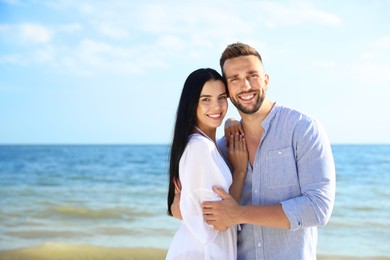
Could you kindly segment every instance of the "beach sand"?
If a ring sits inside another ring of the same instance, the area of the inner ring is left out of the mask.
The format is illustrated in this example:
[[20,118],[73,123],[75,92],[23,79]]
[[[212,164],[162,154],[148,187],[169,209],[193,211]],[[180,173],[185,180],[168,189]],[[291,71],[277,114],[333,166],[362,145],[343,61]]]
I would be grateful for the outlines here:
[[47,243],[39,246],[28,248],[5,250],[0,250],[0,260],[56,260],[54,259],[62,260],[136,260],[156,260],[165,259],[166,251],[165,249],[146,248],[115,248],[98,246],[65,244],[57,243]]
[[[48,243],[35,247],[7,250],[0,250],[0,260],[57,260],[118,260],[161,260],[165,259],[166,251],[165,249],[148,248],[116,248],[87,245],[79,245],[56,243]],[[350,260],[354,259],[377,260],[389,260],[390,257],[363,257],[341,256],[332,256],[318,256],[318,260]]]

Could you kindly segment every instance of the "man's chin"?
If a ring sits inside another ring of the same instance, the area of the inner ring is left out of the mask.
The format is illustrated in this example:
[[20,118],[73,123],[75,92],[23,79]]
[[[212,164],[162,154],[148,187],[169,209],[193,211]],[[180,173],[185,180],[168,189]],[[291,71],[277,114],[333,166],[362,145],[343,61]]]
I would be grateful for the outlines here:
[[245,114],[253,114],[255,113],[260,109],[261,105],[262,104],[257,104],[250,107],[246,106],[246,107],[241,104],[237,104],[239,105],[235,105],[237,109],[241,112]]

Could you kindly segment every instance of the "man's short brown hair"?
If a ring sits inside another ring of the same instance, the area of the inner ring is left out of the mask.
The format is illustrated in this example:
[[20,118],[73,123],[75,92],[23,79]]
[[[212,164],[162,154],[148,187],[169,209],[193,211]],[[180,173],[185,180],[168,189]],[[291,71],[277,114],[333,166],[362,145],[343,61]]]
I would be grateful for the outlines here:
[[226,61],[226,60],[242,56],[253,55],[259,58],[259,59],[262,64],[262,59],[260,55],[255,48],[243,43],[238,42],[228,45],[223,52],[220,59],[220,64],[222,75],[225,77],[223,66]]

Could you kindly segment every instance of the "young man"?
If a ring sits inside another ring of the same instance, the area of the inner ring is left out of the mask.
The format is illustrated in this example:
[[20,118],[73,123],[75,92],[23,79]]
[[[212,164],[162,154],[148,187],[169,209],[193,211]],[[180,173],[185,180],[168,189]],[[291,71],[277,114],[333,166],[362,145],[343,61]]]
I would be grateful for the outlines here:
[[[241,229],[238,233],[238,259],[316,259],[317,227],[325,225],[329,220],[333,208],[335,195],[335,168],[331,148],[326,134],[319,122],[295,110],[278,105],[267,98],[266,93],[269,86],[269,75],[265,72],[261,57],[255,49],[248,45],[240,43],[228,45],[221,57],[220,62],[223,75],[226,80],[231,101],[236,106],[242,119],[241,124],[244,131],[249,155],[249,161],[246,178],[239,204],[228,194],[221,189],[214,188],[215,192],[221,197],[223,201],[203,202],[203,212],[206,223],[217,226],[229,226],[241,224]],[[224,138],[217,144],[225,155],[227,150]]]

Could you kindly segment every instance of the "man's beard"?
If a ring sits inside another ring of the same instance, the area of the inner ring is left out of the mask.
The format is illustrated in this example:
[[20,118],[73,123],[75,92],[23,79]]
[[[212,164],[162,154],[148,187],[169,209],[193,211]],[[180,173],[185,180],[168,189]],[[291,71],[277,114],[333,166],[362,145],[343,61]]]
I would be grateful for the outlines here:
[[[239,99],[234,99],[230,98],[231,101],[234,106],[241,112],[245,114],[253,114],[257,112],[260,108],[261,107],[263,102],[264,102],[265,96],[264,94],[260,95],[262,94],[258,91],[255,91],[258,93],[256,103],[255,102],[254,106],[248,107],[244,107],[239,101]],[[246,93],[256,92],[254,91],[250,91],[252,92],[248,92]],[[242,94],[241,92],[240,94]]]

